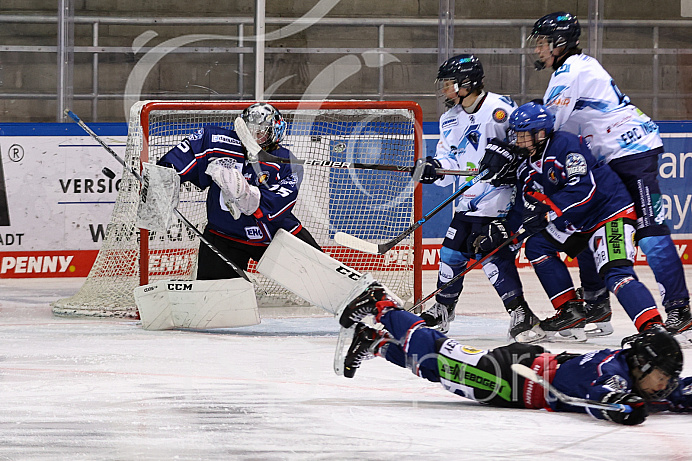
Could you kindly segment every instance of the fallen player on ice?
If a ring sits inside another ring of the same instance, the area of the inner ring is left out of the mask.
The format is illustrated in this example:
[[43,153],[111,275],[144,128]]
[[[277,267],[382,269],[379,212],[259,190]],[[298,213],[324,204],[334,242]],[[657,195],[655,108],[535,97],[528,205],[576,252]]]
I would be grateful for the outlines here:
[[[355,334],[344,360],[344,376],[352,378],[364,359],[379,356],[401,367],[410,368],[415,374],[432,382],[440,382],[449,392],[490,405],[514,408],[548,409],[554,411],[585,412],[596,418],[632,426],[642,423],[651,411],[692,411],[692,377],[679,378],[683,365],[683,356],[678,342],[663,327],[655,327],[623,340],[623,349],[605,349],[581,355],[568,353],[552,354],[540,346],[516,343],[490,350],[481,350],[462,345],[438,331],[426,327],[423,319],[405,310],[387,294],[383,286],[375,282],[345,307],[339,319],[341,326],[347,329],[355,325]],[[551,384],[552,392],[548,392],[540,385],[513,372],[514,364],[524,365]],[[371,315],[384,329],[373,328],[360,321]]]

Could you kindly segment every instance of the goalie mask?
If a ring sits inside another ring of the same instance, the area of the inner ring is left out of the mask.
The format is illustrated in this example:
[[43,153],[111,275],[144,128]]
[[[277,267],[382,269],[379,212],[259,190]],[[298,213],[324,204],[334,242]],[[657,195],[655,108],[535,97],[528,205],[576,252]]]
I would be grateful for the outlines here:
[[279,111],[269,104],[265,103],[257,103],[248,107],[242,112],[241,117],[244,121],[257,142],[262,148],[266,149],[280,143],[283,139],[286,128],[286,123]]
[[[517,152],[520,157],[527,158],[536,155],[541,155],[545,147],[547,141],[554,130],[555,117],[545,106],[533,102],[529,102],[519,107],[510,115],[509,122],[509,137],[510,143],[518,146]],[[541,138],[541,131],[544,132]],[[528,133],[523,135],[519,133]]]
[[[484,72],[480,60],[472,54],[462,54],[450,58],[441,65],[438,71],[436,82],[436,88],[438,97],[444,98],[446,108],[452,108],[456,103],[455,99],[460,98],[460,102],[467,96],[475,91],[480,91],[483,87]],[[462,97],[458,94],[461,88],[469,90],[466,96]]]
[[[657,400],[665,399],[678,385],[678,379],[683,367],[683,357],[679,342],[662,326],[656,325],[624,342],[623,347],[630,347],[626,350],[628,363],[631,369],[637,369],[640,376],[635,377],[635,386],[643,398]],[[667,378],[667,385],[663,381],[663,385],[659,384],[657,389],[644,389],[644,380],[655,371],[663,379]]]
[[[537,21],[534,25],[531,33],[527,38],[528,46],[533,49],[537,56],[537,59],[534,64],[536,70],[542,70],[548,65],[555,67],[554,63],[564,56],[570,51],[578,47],[581,28],[576,17],[566,12],[555,12],[544,16]],[[553,49],[564,47],[557,55],[553,54]]]

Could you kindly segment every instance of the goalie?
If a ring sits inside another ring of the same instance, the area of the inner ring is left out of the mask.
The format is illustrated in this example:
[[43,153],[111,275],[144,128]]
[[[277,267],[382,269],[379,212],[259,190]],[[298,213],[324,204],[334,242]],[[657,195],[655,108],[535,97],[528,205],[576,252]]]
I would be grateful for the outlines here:
[[[692,377],[679,378],[683,365],[683,356],[678,341],[660,325],[623,340],[623,349],[606,349],[582,355],[568,353],[552,354],[537,345],[514,343],[491,350],[481,350],[462,345],[438,331],[427,327],[422,318],[402,309],[398,303],[387,295],[383,286],[375,282],[346,306],[339,319],[341,326],[348,329],[355,324],[355,334],[344,361],[344,376],[352,378],[364,359],[379,356],[401,367],[408,368],[419,377],[442,384],[445,389],[460,396],[494,406],[513,408],[543,408],[555,411],[585,412],[596,418],[626,425],[642,424],[650,411],[692,411]],[[526,365],[549,382],[558,391],[572,399],[572,405],[557,399],[539,385],[513,373],[512,364]],[[381,330],[372,328],[361,321],[370,316],[385,327]],[[630,406],[631,412],[620,412],[613,404]]]
[[[161,166],[172,167],[179,175],[182,182],[189,181],[201,189],[208,189],[206,203],[208,223],[202,235],[238,267],[245,269],[251,258],[258,262],[278,229],[284,229],[314,247],[320,247],[291,211],[296,203],[303,170],[299,165],[260,162],[252,165],[247,159],[247,151],[235,131],[213,126],[207,126],[195,132],[163,156],[157,163]],[[289,159],[293,158],[292,153],[280,144],[285,134],[286,123],[278,110],[266,103],[256,103],[245,109],[241,116],[260,147],[276,156]],[[240,276],[206,245],[200,245],[197,275],[198,280],[230,279]]]

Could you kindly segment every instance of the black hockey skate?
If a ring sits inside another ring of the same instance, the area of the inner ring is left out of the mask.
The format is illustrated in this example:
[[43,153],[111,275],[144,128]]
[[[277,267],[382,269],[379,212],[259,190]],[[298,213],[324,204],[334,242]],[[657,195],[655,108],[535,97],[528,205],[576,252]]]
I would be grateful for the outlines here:
[[455,318],[455,304],[447,305],[437,302],[433,306],[421,314],[420,316],[425,322],[427,327],[434,328],[445,334],[449,331],[450,324]]
[[688,303],[682,306],[673,308],[667,311],[667,318],[664,325],[669,332],[674,335],[682,347],[688,348],[692,347],[692,314]]
[[[606,294],[605,298],[600,301],[585,300],[585,311],[586,323],[585,332],[588,337],[593,337],[606,336],[612,334],[614,330],[611,323],[612,313],[609,297]],[[583,288],[577,288],[577,297],[583,299],[584,297],[584,292]]]
[[540,326],[540,320],[530,309],[523,297],[519,297],[512,301],[506,308],[511,317],[508,333],[508,341],[515,341],[521,343],[531,343],[539,341],[545,338],[546,334]]
[[565,303],[559,307],[555,315],[542,321],[540,325],[549,339],[558,341],[581,342],[586,341],[585,326],[584,301],[579,299],[575,299]]
[[[351,327],[354,323],[359,322],[368,315],[380,316],[387,310],[400,308],[387,294],[383,286],[377,282],[374,282],[362,293],[350,302],[344,309],[339,319],[340,325],[345,328]],[[385,305],[376,305],[381,301],[390,301]]]
[[348,378],[354,377],[356,371],[360,366],[363,360],[367,360],[373,357],[391,336],[385,330],[377,330],[362,323],[358,323],[355,328],[355,333],[352,341],[344,360],[344,376]]

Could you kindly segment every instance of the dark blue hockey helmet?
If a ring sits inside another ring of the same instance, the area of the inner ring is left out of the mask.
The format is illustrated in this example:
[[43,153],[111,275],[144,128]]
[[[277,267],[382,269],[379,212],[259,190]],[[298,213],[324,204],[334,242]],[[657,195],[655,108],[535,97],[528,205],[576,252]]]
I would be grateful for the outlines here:
[[286,128],[286,123],[283,117],[279,111],[271,105],[266,103],[256,103],[246,108],[242,113],[241,117],[245,122],[248,128],[253,135],[260,146],[264,148],[280,143],[284,136]]
[[445,104],[449,107],[454,105],[453,100],[450,100],[445,90],[445,86],[452,84],[454,85],[454,93],[458,94],[459,89],[462,87],[468,89],[469,94],[475,91],[483,88],[484,71],[480,61],[477,57],[472,54],[460,54],[447,59],[439,68],[436,81],[438,95],[445,97]]
[[630,367],[639,369],[641,373],[640,379],[651,373],[654,369],[658,369],[670,377],[669,384],[666,388],[655,393],[649,393],[643,397],[657,400],[664,399],[677,387],[679,377],[683,367],[683,355],[678,341],[662,325],[654,325],[643,332],[624,339],[623,343],[628,355],[628,363]]
[[[554,130],[555,116],[544,106],[535,102],[529,102],[519,107],[513,111],[509,118],[509,134],[511,144],[517,144],[517,138],[516,133],[521,132],[530,132],[532,136],[534,146],[537,152],[541,152],[546,140]],[[530,151],[524,148],[521,148],[517,150],[522,157],[526,157],[530,155]],[[545,137],[539,140],[537,136],[541,130],[545,130]]]

